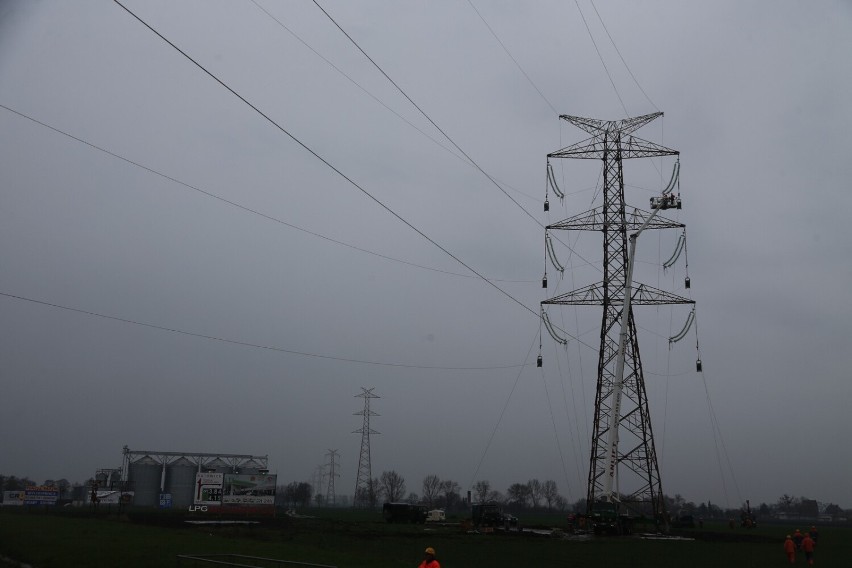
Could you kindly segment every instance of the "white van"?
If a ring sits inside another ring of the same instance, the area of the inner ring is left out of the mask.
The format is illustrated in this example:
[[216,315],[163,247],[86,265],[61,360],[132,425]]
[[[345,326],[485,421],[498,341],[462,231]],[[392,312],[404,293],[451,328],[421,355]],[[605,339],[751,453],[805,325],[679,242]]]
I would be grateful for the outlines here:
[[427,522],[442,522],[446,520],[445,510],[440,509],[436,509],[428,511],[426,519]]

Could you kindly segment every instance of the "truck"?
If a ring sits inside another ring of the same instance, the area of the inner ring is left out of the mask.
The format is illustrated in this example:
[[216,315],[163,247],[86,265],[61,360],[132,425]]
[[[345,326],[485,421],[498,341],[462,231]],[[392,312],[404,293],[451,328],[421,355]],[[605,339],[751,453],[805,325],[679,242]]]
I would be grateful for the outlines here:
[[505,517],[500,504],[494,501],[482,503],[476,503],[472,505],[471,515],[474,526],[478,528],[482,527],[486,528],[503,527],[505,522]]
[[606,501],[598,501],[592,505],[590,514],[587,522],[591,522],[591,528],[595,534],[611,534],[624,535],[631,534],[633,526],[634,519],[628,515],[619,513],[617,503]]
[[422,524],[426,522],[427,516],[427,508],[424,506],[401,502],[390,503],[390,502],[383,503],[383,516],[386,522],[391,523],[413,523]]

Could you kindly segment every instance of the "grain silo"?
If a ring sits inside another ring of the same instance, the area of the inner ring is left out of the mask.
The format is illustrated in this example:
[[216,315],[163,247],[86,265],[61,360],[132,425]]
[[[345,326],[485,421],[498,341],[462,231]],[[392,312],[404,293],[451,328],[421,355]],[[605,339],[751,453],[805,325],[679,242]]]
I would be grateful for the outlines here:
[[203,467],[204,471],[208,472],[223,473],[233,473],[234,469],[232,465],[220,458],[216,458],[206,463]]
[[171,494],[172,498],[172,507],[177,508],[185,507],[193,504],[193,493],[198,469],[197,465],[185,457],[182,457],[166,465],[165,482],[165,493]]
[[147,455],[130,463],[128,470],[128,480],[135,494],[133,502],[135,506],[158,506],[159,502],[159,495],[161,491],[162,467],[161,463]]

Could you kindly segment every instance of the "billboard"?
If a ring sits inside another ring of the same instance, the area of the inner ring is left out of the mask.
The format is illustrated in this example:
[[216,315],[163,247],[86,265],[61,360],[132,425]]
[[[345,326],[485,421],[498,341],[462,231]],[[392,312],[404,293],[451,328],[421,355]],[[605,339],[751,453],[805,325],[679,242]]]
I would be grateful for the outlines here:
[[3,491],[3,506],[24,506],[25,492],[21,490],[15,490],[13,491]]
[[24,494],[24,505],[55,505],[59,497],[59,488],[52,486],[26,486]]
[[222,505],[274,505],[277,475],[259,474],[225,474],[223,482]]
[[189,512],[199,512],[204,513],[214,511],[236,514],[270,515],[274,510],[277,475],[255,474],[197,473],[195,487],[194,504],[189,507]]
[[196,481],[193,501],[195,505],[221,505],[224,473],[204,473],[200,472],[196,474]]
[[98,490],[96,493],[97,503],[104,504],[129,504],[132,502],[135,492],[108,490]]

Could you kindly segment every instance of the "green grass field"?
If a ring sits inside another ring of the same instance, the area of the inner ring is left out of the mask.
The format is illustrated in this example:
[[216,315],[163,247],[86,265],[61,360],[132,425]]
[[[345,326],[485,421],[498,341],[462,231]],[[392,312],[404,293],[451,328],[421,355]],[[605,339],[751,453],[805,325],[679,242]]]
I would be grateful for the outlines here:
[[[477,567],[510,568],[572,566],[641,567],[751,567],[788,566],[782,547],[784,535],[797,527],[767,524],[751,530],[710,525],[690,532],[695,541],[653,541],[631,537],[590,539],[582,541],[546,537],[497,534],[465,534],[456,526],[388,525],[380,521],[380,513],[345,510],[309,511],[317,518],[303,519],[280,518],[251,526],[188,526],[182,515],[145,513],[122,515],[62,510],[50,513],[17,509],[0,510],[0,555],[38,568],[141,567],[179,566],[177,554],[228,553],[347,567],[396,568],[417,568],[426,545],[436,547],[443,568]],[[852,557],[852,528],[821,526],[816,566],[848,566]],[[562,517],[525,519],[525,526],[534,521],[544,528],[562,523]]]

